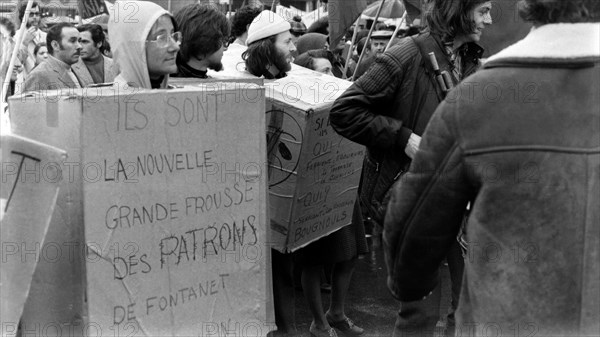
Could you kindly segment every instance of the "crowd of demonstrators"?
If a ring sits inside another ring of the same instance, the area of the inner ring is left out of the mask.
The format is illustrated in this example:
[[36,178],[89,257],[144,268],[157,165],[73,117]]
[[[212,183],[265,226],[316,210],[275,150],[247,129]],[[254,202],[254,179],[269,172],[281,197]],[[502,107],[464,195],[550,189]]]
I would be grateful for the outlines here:
[[[426,130],[409,172],[394,189],[385,222],[386,260],[389,274],[388,285],[394,296],[404,303],[412,303],[428,295],[438,282],[437,270],[460,231],[465,206],[473,200],[466,227],[468,247],[460,303],[457,313],[457,336],[486,335],[489,327],[503,335],[519,326],[520,333],[544,336],[596,336],[600,333],[599,242],[600,207],[600,95],[600,7],[595,0],[565,1],[523,0],[520,4],[520,16],[535,26],[525,38],[488,59],[481,70],[455,88],[453,99],[448,99],[439,105]],[[506,94],[490,97],[485,90],[473,89],[473,82],[482,88],[493,85],[499,93],[507,93],[516,85],[535,85],[535,94],[525,100]],[[533,168],[527,179],[519,175],[524,167]],[[477,26],[471,39],[478,39],[482,26]],[[496,173],[492,177],[485,168],[493,166]],[[495,251],[491,256],[481,250],[490,247]],[[513,254],[518,249],[527,253]]]
[[[434,53],[437,63],[451,75],[452,81],[449,86],[456,85],[461,79],[476,71],[483,51],[476,43],[486,25],[491,24],[491,2],[484,0],[459,0],[450,2],[443,0],[430,0],[426,14],[428,29],[418,36],[406,38],[376,58],[374,63],[368,71],[337,99],[331,111],[330,120],[334,129],[343,136],[368,148],[364,161],[356,217],[360,223],[364,217],[382,227],[386,207],[392,185],[408,168],[419,146],[420,139],[430,118],[445,93],[445,88],[441,88],[429,78],[433,71],[428,53]],[[395,331],[398,335],[418,328],[420,334],[432,334],[439,317],[439,311],[435,301],[439,301],[439,290],[436,296],[430,296],[426,301],[402,303],[397,319]],[[452,281],[452,311],[448,318],[449,326],[453,321],[453,313],[458,303],[463,265],[460,249],[456,241],[447,255]],[[384,240],[384,246],[388,248],[391,243]]]
[[[38,66],[33,68],[27,76],[22,88],[22,92],[35,91],[52,90],[68,88],[81,88],[82,84],[73,71],[72,66],[79,61],[81,50],[82,49],[79,38],[79,32],[72,24],[62,22],[52,26],[48,32],[46,40],[49,55],[47,59]],[[34,65],[35,63],[35,54],[34,56]]]
[[93,84],[108,83],[112,82],[116,76],[116,71],[112,59],[104,56],[103,52],[105,44],[105,35],[102,27],[96,24],[87,24],[76,27],[80,33],[79,40],[81,45],[81,49],[79,61],[71,66],[73,70],[83,87]]
[[184,7],[175,14],[175,18],[183,40],[177,58],[177,64],[178,70],[175,76],[179,77],[198,78],[208,78],[208,69],[219,71],[223,70],[222,58],[229,45],[230,33],[230,25],[225,15],[213,7],[208,5],[193,4]]
[[[433,336],[441,308],[439,271],[442,260],[448,263],[451,281],[451,297],[446,335],[466,335],[465,325],[494,322],[507,331],[526,318],[543,335],[591,335],[600,331],[597,278],[600,273],[598,246],[600,155],[600,118],[598,114],[600,77],[600,10],[594,0],[565,1],[543,0],[520,0],[522,17],[536,25],[526,39],[489,58],[480,71],[483,49],[477,44],[486,26],[491,25],[491,0],[426,0],[422,31],[409,30],[386,51],[393,33],[380,27],[368,43],[365,36],[357,42],[357,52],[368,51],[358,70],[359,77],[335,102],[330,113],[330,123],[340,135],[367,147],[351,224],[288,255],[272,250],[272,269],[275,317],[279,335],[295,335],[293,266],[302,269],[301,285],[313,319],[309,329],[312,336],[360,335],[365,332],[345,314],[345,300],[358,255],[366,253],[365,223],[383,228],[383,245],[388,273],[387,285],[399,304],[393,335]],[[112,81],[117,88],[167,89],[170,76],[208,78],[208,70],[223,70],[222,56],[235,49],[249,74],[271,80],[283,78],[291,71],[293,63],[327,75],[341,77],[343,60],[329,51],[327,20],[319,20],[307,29],[274,13],[247,6],[239,10],[230,22],[214,7],[195,4],[184,7],[174,16],[160,6],[146,1],[137,3],[136,21],[109,20],[108,30],[111,49],[101,26],[58,23],[45,33],[40,30],[39,6],[34,3],[23,45],[15,46],[13,24],[0,18],[1,47],[0,70],[4,70],[11,51],[17,47],[26,77],[23,91],[81,87]],[[527,239],[536,247],[537,264],[517,262],[513,256],[492,263],[476,253],[483,246],[505,247]],[[491,101],[486,90],[473,90],[473,82],[481,88],[492,84],[502,92],[514,92],[514,83],[537,83],[534,100],[526,103],[503,94]],[[515,181],[515,175],[487,177],[486,165],[511,170],[535,166],[535,181]],[[330,307],[324,311],[321,295],[321,278],[325,264],[332,266]],[[465,262],[457,239],[462,231],[466,233],[467,251],[476,257]],[[356,67],[357,56],[350,65],[350,75]],[[25,6],[20,6],[18,15],[23,18]],[[104,56],[112,49],[114,60]],[[127,2],[116,2],[114,6],[127,6]],[[19,73],[19,62],[13,76]]]

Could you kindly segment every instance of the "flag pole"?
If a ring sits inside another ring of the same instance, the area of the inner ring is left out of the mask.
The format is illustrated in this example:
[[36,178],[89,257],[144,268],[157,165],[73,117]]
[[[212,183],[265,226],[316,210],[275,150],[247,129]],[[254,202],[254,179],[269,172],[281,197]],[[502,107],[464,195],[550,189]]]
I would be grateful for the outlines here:
[[354,46],[357,42],[356,40],[358,33],[358,28],[360,20],[360,15],[359,17],[355,23],[355,25],[352,38],[350,47],[347,55],[346,56],[345,63],[342,76],[343,79],[347,79],[347,72],[349,64],[349,61],[351,58]]
[[375,19],[369,31],[366,42],[365,41],[365,46],[362,51],[356,66],[355,70],[351,79],[353,82],[356,78],[357,73],[359,66],[362,61],[364,57],[364,55],[367,49],[367,45],[370,41],[373,32],[378,20],[383,7],[385,2],[385,0],[381,0],[381,3],[376,14]]
[[28,1],[19,30],[16,36],[14,49],[13,49],[8,69],[6,75],[2,84],[2,91],[0,94],[0,99],[3,104],[6,100],[7,96],[7,92],[10,85],[10,81],[13,70],[17,59],[17,55],[25,35],[26,27],[29,16],[34,0],[28,0]]
[[400,28],[405,21],[406,20],[407,12],[406,10],[399,22],[395,29],[395,30],[392,36],[385,49],[386,52],[391,46],[400,29]]

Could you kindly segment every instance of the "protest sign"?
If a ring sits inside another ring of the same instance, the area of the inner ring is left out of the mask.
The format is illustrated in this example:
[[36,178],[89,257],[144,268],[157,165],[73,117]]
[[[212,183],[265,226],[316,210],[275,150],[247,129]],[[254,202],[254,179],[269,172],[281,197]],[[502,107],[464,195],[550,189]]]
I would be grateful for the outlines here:
[[60,168],[66,156],[65,151],[14,135],[1,136],[1,174],[2,178],[0,192],[0,234],[1,242],[0,265],[0,305],[2,336],[16,334],[18,323],[22,314],[38,260],[44,258],[39,248],[43,244],[58,193]]
[[[81,167],[80,176],[84,215],[82,221],[85,232],[85,257],[86,327],[106,335],[163,336],[222,334],[226,331],[249,335],[265,335],[271,328],[267,311],[269,279],[267,272],[266,192],[264,88],[251,84],[241,88],[231,84],[224,84],[217,89],[213,86],[167,90],[144,90],[128,93],[75,96],[46,102],[46,112],[41,114],[46,129],[58,128],[65,122],[78,128],[76,146],[79,150]],[[56,142],[64,141],[70,136],[52,133]],[[15,131],[26,127],[15,120]],[[33,99],[21,103],[15,99],[11,108]],[[51,104],[60,105],[57,114]],[[41,134],[53,132],[44,129]],[[19,121],[27,122],[32,116]]]
[[353,205],[356,198],[363,157],[365,153],[365,148],[342,137],[335,132],[329,122],[329,112],[334,101],[350,86],[350,82],[318,73],[299,67],[294,67],[287,77],[266,84],[267,94],[267,153],[269,161],[269,199],[270,215],[274,247],[281,251],[293,251],[335,231],[351,223]]
[[82,19],[86,19],[102,14],[109,14],[105,4],[105,0],[79,0],[77,1],[79,12],[79,14]]

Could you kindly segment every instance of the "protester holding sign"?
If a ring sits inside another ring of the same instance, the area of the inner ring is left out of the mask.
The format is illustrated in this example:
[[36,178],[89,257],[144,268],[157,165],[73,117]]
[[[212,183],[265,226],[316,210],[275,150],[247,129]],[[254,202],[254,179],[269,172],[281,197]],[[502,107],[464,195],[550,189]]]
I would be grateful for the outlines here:
[[[366,146],[368,151],[364,161],[359,199],[363,216],[381,226],[383,221],[391,187],[408,168],[419,146],[420,138],[433,112],[450,88],[477,69],[483,50],[476,44],[486,26],[492,23],[490,14],[492,2],[483,0],[430,0],[425,15],[428,29],[416,37],[405,38],[377,58],[371,68],[338,99],[332,108],[330,118],[332,125],[337,132],[351,140]],[[414,305],[402,303],[396,323],[397,333],[411,329],[417,329],[423,334],[432,334],[440,313],[436,304],[440,300],[438,291],[435,296]],[[452,308],[457,309],[463,263],[457,241],[447,255],[453,284]],[[444,82],[433,81],[430,77],[438,73]],[[449,317],[449,326],[453,325],[453,313]]]
[[177,25],[171,14],[160,6],[150,2],[142,1],[117,1],[114,6],[120,6],[119,10],[125,13],[131,12],[132,5],[137,11],[134,20],[125,20],[116,16],[110,16],[109,29],[110,40],[114,50],[114,59],[120,68],[120,73],[115,79],[115,84],[122,88],[131,87],[152,89],[167,88],[169,75],[177,72],[176,57],[181,41],[181,33],[177,31]]

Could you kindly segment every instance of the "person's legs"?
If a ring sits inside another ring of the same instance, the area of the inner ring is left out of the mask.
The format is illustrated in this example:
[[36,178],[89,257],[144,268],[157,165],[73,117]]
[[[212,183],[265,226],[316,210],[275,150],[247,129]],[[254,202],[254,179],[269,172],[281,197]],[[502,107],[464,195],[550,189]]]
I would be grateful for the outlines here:
[[353,324],[355,323],[345,315],[345,302],[354,268],[357,259],[353,257],[353,259],[335,264],[332,275],[332,291],[330,305],[329,309],[326,314],[326,318],[331,326],[336,328],[341,331],[347,336],[356,336],[362,334],[365,330]]
[[296,331],[295,321],[293,275],[293,264],[291,254],[284,254],[272,249],[272,263],[273,285],[275,320],[279,332],[290,333]]
[[313,317],[313,322],[317,329],[321,330],[325,330],[330,328],[323,311],[322,301],[320,288],[320,284],[322,269],[321,265],[307,265],[303,267],[302,274],[302,284],[303,292],[307,301],[310,311]]
[[356,261],[356,257],[354,259],[337,263],[333,266],[332,279],[332,289],[330,305],[327,314],[330,319],[334,321],[340,321],[346,318],[344,308],[345,300],[349,287],[352,275]]

